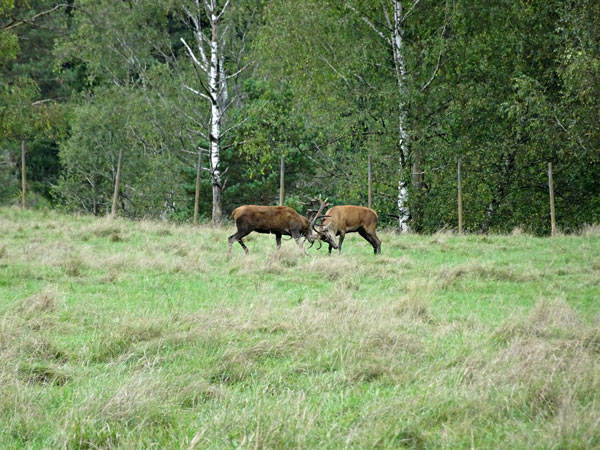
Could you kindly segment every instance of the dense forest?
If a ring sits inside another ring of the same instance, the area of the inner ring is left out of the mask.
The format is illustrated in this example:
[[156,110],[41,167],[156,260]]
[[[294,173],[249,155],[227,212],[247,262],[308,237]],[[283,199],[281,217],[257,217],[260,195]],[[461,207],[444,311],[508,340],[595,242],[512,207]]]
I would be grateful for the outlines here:
[[548,163],[552,163],[558,227],[566,233],[600,220],[600,2],[596,0],[225,0],[0,0],[0,205],[22,203],[22,173],[26,173],[26,207],[50,207],[102,216],[115,211],[128,218],[159,217],[177,221],[205,220],[220,223],[239,204],[278,204],[280,160],[285,157],[285,203],[303,212],[310,197],[320,194],[336,204],[367,204],[367,159],[373,159],[373,206],[383,223],[425,233],[457,226],[457,162],[461,162],[465,230],[472,232],[509,232],[516,228],[539,235],[549,233]]

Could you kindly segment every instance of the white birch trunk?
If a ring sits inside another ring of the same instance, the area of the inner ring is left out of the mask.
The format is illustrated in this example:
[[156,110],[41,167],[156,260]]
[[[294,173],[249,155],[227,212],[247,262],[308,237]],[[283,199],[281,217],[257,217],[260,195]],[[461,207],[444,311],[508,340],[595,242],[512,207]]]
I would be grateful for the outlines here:
[[[380,31],[372,21],[367,17],[361,15],[361,19],[380,37],[391,47],[392,51],[399,95],[398,114],[399,147],[400,151],[399,164],[399,175],[397,205],[399,212],[399,220],[398,224],[401,231],[408,231],[409,210],[408,209],[408,191],[405,180],[403,182],[401,173],[405,170],[409,147],[409,137],[406,110],[404,102],[407,95],[407,84],[406,69],[404,57],[403,30],[403,22],[404,20],[401,0],[392,0],[393,11],[393,16],[390,17],[387,9],[382,1],[382,9],[391,35],[387,35]],[[359,15],[361,13],[349,3],[347,1],[345,5]],[[417,4],[420,0],[414,0],[413,7]]]
[[[418,149],[411,154],[409,150],[410,136],[405,103],[408,92],[408,79],[406,69],[404,36],[404,21],[415,9],[421,0],[413,0],[409,10],[404,14],[402,0],[392,0],[392,16],[382,0],[381,5],[389,34],[383,32],[367,17],[361,14],[350,2],[346,1],[345,5],[361,17],[361,20],[365,23],[381,38],[391,47],[392,51],[399,95],[400,99],[398,105],[398,124],[399,140],[398,145],[400,150],[399,167],[401,173],[408,168],[409,155],[412,163],[411,172],[411,182],[417,192],[422,190],[424,183],[424,173],[422,169],[423,155]],[[399,226],[402,231],[408,231],[409,214],[407,182],[399,175],[397,204],[399,212]],[[440,50],[436,67],[429,81],[420,89],[421,93],[430,85],[438,72],[442,51]],[[445,17],[444,26],[442,32],[442,38],[446,28],[447,22]]]
[[[406,71],[403,53],[403,28],[402,5],[401,0],[393,0],[393,29],[392,44],[394,61],[400,98],[398,109],[399,147],[402,153],[399,168],[401,172],[404,170],[405,158],[408,154],[408,136],[404,100],[406,92]],[[398,200],[397,204],[399,212],[399,220],[398,224],[401,231],[408,231],[408,221],[409,217],[408,202],[408,191],[405,183],[400,175],[398,186]]]
[[[195,2],[196,10],[192,11],[185,9],[188,17],[193,24],[199,58],[183,39],[181,39],[194,64],[206,77],[206,92],[187,86],[184,87],[210,103],[210,120],[208,126],[208,133],[199,133],[210,141],[208,150],[212,187],[212,223],[216,225],[220,224],[222,220],[222,175],[220,162],[220,148],[223,134],[222,127],[223,116],[229,101],[227,87],[227,76],[223,66],[225,41],[220,25],[221,18],[229,4],[228,0],[219,13],[216,0],[203,0],[203,5],[197,0]],[[201,28],[203,12],[207,15],[210,25],[210,36],[207,36]]]
[[222,198],[221,194],[222,188],[220,168],[220,127],[222,118],[221,95],[222,88],[225,80],[221,83],[219,77],[222,72],[219,69],[219,50],[218,21],[216,9],[216,0],[210,0],[210,7],[211,36],[210,47],[210,64],[208,77],[209,93],[211,100],[210,154],[212,182],[213,203],[212,214],[212,223],[216,225],[220,224],[222,219]]
[[[222,105],[226,105],[229,101],[228,88],[226,80],[226,76],[224,68],[224,56],[222,51],[219,60],[219,71],[220,93],[220,101]],[[225,47],[225,42],[223,42],[222,46]]]

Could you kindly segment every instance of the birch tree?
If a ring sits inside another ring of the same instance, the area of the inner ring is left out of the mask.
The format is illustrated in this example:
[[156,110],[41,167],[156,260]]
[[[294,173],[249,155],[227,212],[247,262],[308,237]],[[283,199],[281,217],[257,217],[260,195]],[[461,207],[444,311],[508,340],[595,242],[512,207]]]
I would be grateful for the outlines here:
[[[406,55],[406,45],[404,37],[406,21],[415,11],[421,0],[413,0],[409,8],[405,12],[402,0],[391,0],[391,7],[387,1],[381,1],[381,10],[384,20],[383,28],[377,25],[375,21],[349,1],[345,1],[345,6],[359,16],[361,20],[389,46],[393,57],[394,70],[398,89],[398,132],[399,168],[401,174],[398,182],[398,189],[397,204],[399,212],[399,228],[403,231],[407,231],[409,218],[408,193],[408,185],[401,175],[411,165],[411,181],[415,191],[419,191],[423,188],[424,172],[422,167],[423,156],[419,150],[411,152],[410,141],[410,128],[407,117],[407,104],[411,89],[416,89],[412,84],[416,77],[408,77]],[[417,89],[425,92],[438,73],[443,47],[441,47],[438,56],[435,68],[429,79]],[[442,38],[446,29],[447,15],[442,30]]]
[[219,8],[217,0],[194,0],[190,6],[183,7],[186,17],[192,25],[193,40],[194,48],[183,37],[181,40],[195,68],[197,74],[198,86],[183,85],[185,88],[210,104],[210,115],[209,122],[204,130],[195,131],[209,143],[208,152],[212,185],[212,223],[216,225],[222,222],[222,197],[223,185],[220,153],[222,149],[223,138],[235,125],[227,129],[223,129],[224,117],[227,110],[236,98],[230,98],[228,90],[228,82],[239,75],[246,66],[231,74],[227,74],[224,65],[229,27],[224,22],[224,17],[231,8],[228,0]]

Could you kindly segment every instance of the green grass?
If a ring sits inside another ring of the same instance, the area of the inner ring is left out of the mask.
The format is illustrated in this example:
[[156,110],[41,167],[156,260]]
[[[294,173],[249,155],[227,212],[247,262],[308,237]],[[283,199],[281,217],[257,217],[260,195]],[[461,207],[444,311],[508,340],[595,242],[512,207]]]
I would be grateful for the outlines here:
[[373,256],[371,247],[357,235],[347,236],[343,255],[328,256],[325,248],[303,257],[292,240],[277,253],[274,236],[250,235],[246,240],[251,253],[246,257],[237,243],[230,257],[225,250],[231,230],[64,215],[0,208],[0,447],[5,448],[484,448],[600,449],[600,233],[592,228],[584,235],[542,239],[524,235],[502,236],[408,235],[380,232],[383,255]]

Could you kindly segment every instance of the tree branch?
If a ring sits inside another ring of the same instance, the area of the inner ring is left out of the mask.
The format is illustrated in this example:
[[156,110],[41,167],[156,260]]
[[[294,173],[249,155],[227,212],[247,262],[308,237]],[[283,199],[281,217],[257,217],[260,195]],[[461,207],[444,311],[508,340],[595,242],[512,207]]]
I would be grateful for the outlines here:
[[189,46],[183,37],[179,38],[184,45],[188,53],[195,65],[199,67],[205,72],[208,70],[206,65],[198,60],[194,53]]
[[207,95],[189,86],[184,83],[183,86],[187,89],[195,94],[200,96],[210,101],[210,97]]
[[239,122],[222,131],[221,136],[224,136],[229,132],[238,127],[242,125],[248,120],[249,120],[250,116],[248,116]]
[[382,33],[367,17],[360,14],[358,10],[351,5],[345,1],[344,5],[351,10],[360,17],[362,21],[366,23],[375,33],[390,45],[392,45],[392,44],[391,40]]
[[216,20],[219,21],[225,12],[230,2],[230,0],[227,0],[221,11],[217,16]]
[[326,65],[330,67],[330,69],[348,85],[349,83],[347,78],[336,69],[335,68],[324,56],[320,55],[317,57],[322,60]]
[[413,3],[412,7],[404,14],[404,17],[402,17],[402,22],[404,22],[408,17],[414,13],[416,6],[419,4],[420,0],[415,0]]
[[[421,87],[420,92],[422,92],[426,90],[432,82],[436,76],[439,70],[440,64],[441,59],[444,48],[444,37],[447,27],[448,23],[447,14],[447,7],[445,13],[444,24],[441,32],[440,39],[442,40],[442,44],[439,51],[436,66],[432,75],[428,82],[423,86]],[[414,7],[416,5],[413,5],[413,9]]]
[[[190,11],[183,5],[182,8],[193,23],[194,27],[194,32],[199,51],[202,59],[203,65],[201,66],[206,73],[208,65],[208,60],[205,52],[203,46],[203,42],[210,43],[202,31],[202,28],[198,19],[198,16]],[[200,13],[200,7],[197,1],[196,4],[196,10]]]
[[[588,151],[587,147],[582,143],[581,138],[577,135],[575,135],[575,139],[577,143],[582,149],[586,154]],[[571,135],[571,134],[565,126],[561,123],[559,119],[555,116],[554,118],[559,127],[569,136]]]
[[16,19],[11,17],[12,21],[9,23],[0,27],[0,31],[6,31],[21,25],[24,24],[34,24],[35,20],[43,16],[51,13],[59,9],[64,8],[70,8],[74,6],[67,4],[57,4],[52,8],[48,10],[40,12],[29,19]]
[[237,76],[238,75],[249,66],[254,63],[252,62],[254,61],[250,61],[237,71],[236,72],[225,77],[223,81],[225,81]]

